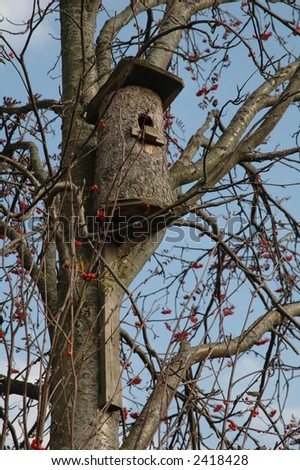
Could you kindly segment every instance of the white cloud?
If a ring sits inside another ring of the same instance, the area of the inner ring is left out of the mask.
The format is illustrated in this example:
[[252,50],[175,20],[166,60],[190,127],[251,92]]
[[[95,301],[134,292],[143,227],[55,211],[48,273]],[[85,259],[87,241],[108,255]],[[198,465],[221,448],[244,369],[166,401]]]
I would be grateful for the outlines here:
[[[31,18],[33,14],[34,0],[9,0],[0,0],[0,27],[3,32],[2,35],[10,45],[18,51],[24,46],[28,33],[28,22]],[[36,49],[46,46],[45,45],[50,39],[49,33],[53,32],[54,28],[54,23],[48,15],[39,25],[32,36],[30,44]],[[50,3],[49,0],[40,0],[39,4],[41,9],[43,9]],[[37,13],[36,8],[34,13]]]
[[[0,0],[0,13],[5,22],[10,22],[21,25],[26,23],[31,16],[33,8],[34,2],[33,0],[22,0],[24,1],[16,0]],[[49,3],[47,0],[43,0],[40,3],[42,9]]]

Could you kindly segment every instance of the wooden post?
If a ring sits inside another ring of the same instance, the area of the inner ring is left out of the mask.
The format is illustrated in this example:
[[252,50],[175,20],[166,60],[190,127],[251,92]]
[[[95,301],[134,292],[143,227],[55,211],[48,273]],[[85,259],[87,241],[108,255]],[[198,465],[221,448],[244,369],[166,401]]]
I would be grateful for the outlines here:
[[[102,283],[102,287],[105,301],[103,309],[100,314],[99,366],[99,407],[107,406],[111,409],[122,408],[122,394],[121,390],[122,386],[120,360],[120,349],[119,345],[120,335],[119,331],[120,327],[120,317],[119,313],[123,295],[123,291],[112,276],[106,270]],[[105,260],[113,271],[117,265],[118,248],[113,244],[106,244],[104,254]]]

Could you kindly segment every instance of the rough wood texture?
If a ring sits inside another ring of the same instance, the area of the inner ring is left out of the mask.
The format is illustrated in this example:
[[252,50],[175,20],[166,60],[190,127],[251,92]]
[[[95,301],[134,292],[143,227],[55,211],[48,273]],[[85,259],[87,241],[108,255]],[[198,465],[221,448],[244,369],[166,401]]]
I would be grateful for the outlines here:
[[[122,409],[122,382],[120,364],[119,360],[115,360],[120,357],[120,346],[119,348],[120,335],[119,331],[120,325],[119,313],[123,295],[123,291],[113,278],[107,276],[104,281],[103,288],[105,292],[105,303],[100,316],[99,328],[100,332],[99,357],[99,407],[107,406],[110,409]],[[118,260],[117,247],[113,244],[106,244],[104,252],[105,259],[112,269],[114,269]]]
[[[165,147],[154,143],[149,144],[143,139],[144,121],[154,129],[159,134],[163,134],[163,109],[161,100],[157,93],[147,88],[134,86],[128,86],[110,94],[103,100],[99,111],[99,115],[105,124],[105,127],[99,127],[99,141],[97,154],[95,182],[100,188],[99,194],[95,201],[95,211],[105,208],[107,214],[112,213],[115,208],[114,218],[120,220],[124,228],[124,218],[129,226],[135,224],[138,217],[144,224],[142,230],[151,232],[150,222],[146,222],[148,218],[171,204],[173,200],[165,153]],[[141,129],[140,136],[136,137],[132,134],[132,127]]]
[[86,110],[86,119],[88,123],[96,124],[98,119],[98,112],[102,101],[111,92],[127,86],[141,86],[155,91],[160,97],[162,102],[163,110],[167,109],[183,88],[185,83],[178,77],[165,70],[143,60],[131,57],[128,57],[119,62],[107,81],[101,88],[98,93],[89,104]]

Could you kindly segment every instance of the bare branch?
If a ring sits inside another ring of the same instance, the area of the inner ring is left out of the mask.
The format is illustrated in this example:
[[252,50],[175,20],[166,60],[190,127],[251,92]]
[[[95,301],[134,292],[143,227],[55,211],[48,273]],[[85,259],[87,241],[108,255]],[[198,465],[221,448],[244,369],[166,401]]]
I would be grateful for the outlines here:
[[[52,111],[57,114],[61,115],[65,106],[65,104],[56,100],[52,99],[44,99],[40,100],[36,100],[35,103],[36,109],[40,110],[41,109],[46,109]],[[0,114],[6,114],[10,116],[14,115],[18,115],[18,116],[26,114],[29,112],[34,111],[34,105],[30,102],[25,105],[19,106],[0,106]]]
[[300,152],[300,147],[295,147],[288,149],[284,149],[276,151],[263,153],[259,152],[254,152],[246,154],[245,153],[242,157],[242,161],[245,162],[260,162],[276,160],[281,160],[287,157],[287,156],[295,154]]
[[151,373],[152,377],[156,377],[157,373],[155,371],[152,363],[149,359],[149,357],[137,343],[135,340],[133,340],[127,331],[123,329],[120,329],[120,335],[122,339],[126,342],[131,349],[132,352],[136,353],[149,371]]
[[[20,141],[10,145],[7,149],[8,153],[12,152],[12,151],[20,149],[29,150],[31,167],[33,171],[32,172],[35,177],[39,183],[43,185],[47,179],[47,174],[45,171],[40,158],[38,149],[37,145],[33,142],[24,141]],[[37,184],[34,185],[37,187]]]
[[[190,360],[190,364],[194,364],[202,360],[206,357],[210,357],[211,359],[221,357],[229,357],[246,351],[250,349],[265,333],[270,332],[279,324],[284,321],[282,314],[277,310],[272,310],[260,317],[240,336],[227,342],[213,343],[209,345],[201,345],[192,347],[190,352],[191,356]],[[300,316],[300,302],[284,306],[284,309],[288,315],[290,317],[294,319]]]
[[7,386],[9,382],[9,391],[8,389],[9,394],[14,395],[26,396],[28,398],[35,400],[39,400],[39,386],[31,383],[26,382],[22,380],[18,380],[10,378],[8,379],[5,375],[0,375],[0,395],[7,395]]
[[[9,431],[12,437],[15,447],[16,450],[19,450],[19,444],[17,435],[14,427],[10,420],[9,421],[8,416],[6,416],[4,411],[1,406],[0,411],[0,419],[7,422],[7,428]],[[1,388],[1,375],[0,377],[0,390]]]
[[[192,365],[204,360],[208,358],[213,359],[221,357],[232,357],[248,350],[268,331],[272,331],[275,326],[282,322],[282,316],[278,311],[274,310],[263,315],[257,320],[242,334],[238,337],[234,339],[222,342],[207,344],[203,344],[189,348],[185,351],[179,352],[170,362],[166,368],[164,375],[162,375],[143,410],[129,434],[122,445],[122,449],[143,449],[147,448],[165,415],[186,370]],[[286,311],[292,318],[300,316],[300,303],[296,303],[284,307]]]
[[[281,16],[277,14],[271,9],[261,3],[261,2],[255,0],[252,2],[256,5],[266,13],[268,14],[280,22],[293,31],[293,33],[298,34],[299,34],[297,28],[288,21],[286,20]],[[290,1],[286,0],[269,0],[270,3],[293,3],[293,0]]]
[[[193,172],[194,180],[200,180],[184,195],[184,201],[198,195],[207,186],[212,187],[240,161],[242,157],[242,152],[237,151],[241,137],[257,113],[263,109],[268,101],[268,95],[281,84],[293,77],[299,66],[300,61],[299,59],[281,69],[273,76],[267,80],[253,92],[237,112],[219,140],[207,154],[204,162],[201,160],[192,164],[191,172]],[[249,152],[249,149],[242,150]]]
[[4,155],[0,155],[0,160],[7,168],[11,166],[14,170],[18,171],[22,174],[28,178],[35,188],[39,188],[39,183],[37,179],[34,176],[25,166],[20,163],[16,161],[11,159],[11,158]]
[[219,112],[216,110],[208,113],[207,117],[204,123],[190,139],[187,145],[180,158],[173,166],[170,171],[170,175],[172,179],[172,184],[174,188],[178,187],[182,185],[190,182],[195,181],[195,177],[194,173],[197,171],[194,165],[195,164],[191,164],[192,161],[197,152],[204,143],[208,148],[210,145],[209,139],[204,136],[204,134],[209,128],[211,124],[213,118],[217,116]]
[[107,21],[101,30],[96,42],[96,57],[98,70],[99,82],[100,87],[106,82],[111,72],[111,66],[112,56],[111,47],[116,34],[135,17],[141,13],[153,8],[158,5],[166,3],[167,0],[147,0],[143,2],[137,2],[134,8],[130,5],[117,15]]
[[11,241],[12,242],[11,246],[14,246],[18,252],[20,258],[23,262],[24,267],[34,281],[38,287],[41,295],[44,301],[46,291],[45,280],[40,268],[39,268],[35,262],[30,249],[24,241],[24,237],[11,226],[7,226],[4,222],[0,220],[0,234],[6,234]]
[[[213,222],[213,220],[209,219],[209,222],[212,226],[213,232],[206,232],[212,239],[220,245],[222,249],[246,275],[253,286],[255,290],[258,289],[262,289],[272,301],[272,303],[284,317],[296,326],[296,328],[300,330],[300,325],[294,318],[290,316],[277,300],[275,296],[266,284],[263,276],[256,274],[244,264],[234,251],[229,248],[228,244],[223,241],[220,233],[216,233],[217,226]],[[192,227],[197,228],[201,231],[205,231],[205,227],[198,223],[193,221],[179,220],[174,225],[184,226],[188,226]],[[204,213],[204,218],[206,215]]]
[[285,90],[279,98],[277,102],[265,115],[262,123],[257,130],[244,140],[242,141],[240,149],[243,153],[243,149],[250,150],[255,148],[262,143],[271,132],[278,123],[289,106],[293,101],[295,96],[298,92],[300,87],[300,64]]

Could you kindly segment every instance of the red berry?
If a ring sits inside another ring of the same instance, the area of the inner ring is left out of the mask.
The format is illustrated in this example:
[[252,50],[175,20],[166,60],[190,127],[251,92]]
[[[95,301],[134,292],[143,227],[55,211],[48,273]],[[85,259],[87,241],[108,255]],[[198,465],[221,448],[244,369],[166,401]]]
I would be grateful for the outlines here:
[[31,444],[31,448],[33,449],[37,449],[38,445],[38,443],[36,439],[33,439],[32,443]]
[[127,408],[123,408],[123,417],[125,421],[128,417],[128,413]]
[[174,342],[181,342],[188,339],[190,333],[186,331],[181,331],[183,332],[178,332],[174,334]]
[[270,340],[269,338],[264,338],[266,339],[257,340],[259,341],[255,342],[255,345],[259,346],[267,344]]
[[201,88],[203,89],[198,90],[198,93],[197,91],[196,96],[201,96],[206,95],[209,91],[210,90],[205,87]]
[[199,59],[199,55],[197,54],[192,54],[194,55],[189,55],[188,58],[190,62],[195,62]]
[[21,211],[24,212],[29,208],[29,205],[22,202],[19,202],[19,206]]
[[106,215],[104,210],[98,210],[96,214],[99,220],[103,221],[104,220]]
[[81,278],[84,280],[86,280],[90,282],[96,279],[96,274],[92,273],[88,273],[84,272],[81,274]]
[[213,410],[215,412],[219,412],[223,407],[223,405],[222,404],[218,404],[218,406],[217,404]]
[[261,39],[266,41],[267,40],[272,36],[272,32],[270,31],[271,32],[264,33],[261,35]]
[[203,268],[203,264],[199,263],[194,263],[193,266],[194,269],[198,269]]
[[196,323],[198,322],[198,319],[196,315],[190,315],[189,318],[190,321],[195,324]]
[[294,36],[296,36],[300,34],[300,26],[296,26],[296,28],[293,33]]
[[231,431],[235,431],[237,430],[237,426],[235,422],[234,421],[230,421],[229,424],[229,429],[233,430]]
[[165,315],[166,314],[171,314],[172,312],[172,310],[170,309],[164,309],[160,312]]
[[137,376],[132,379],[128,381],[128,385],[139,385],[142,381],[141,377]]

